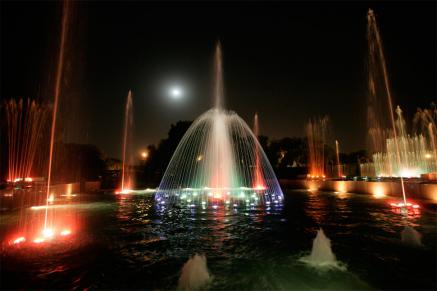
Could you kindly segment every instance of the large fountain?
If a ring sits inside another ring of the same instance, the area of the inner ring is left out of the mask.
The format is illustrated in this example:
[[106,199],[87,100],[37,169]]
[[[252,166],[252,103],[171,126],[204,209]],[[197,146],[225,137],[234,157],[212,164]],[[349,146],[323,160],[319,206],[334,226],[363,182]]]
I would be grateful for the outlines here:
[[220,204],[236,206],[243,204],[247,206],[254,206],[260,204],[272,205],[281,204],[283,197],[282,192],[272,168],[263,150],[256,137],[248,125],[234,112],[224,109],[223,104],[224,91],[223,84],[221,48],[218,43],[215,55],[215,88],[214,92],[215,106],[196,119],[181,140],[167,168],[155,197],[157,204],[180,203],[194,206],[199,205],[203,206],[210,205],[216,207]]

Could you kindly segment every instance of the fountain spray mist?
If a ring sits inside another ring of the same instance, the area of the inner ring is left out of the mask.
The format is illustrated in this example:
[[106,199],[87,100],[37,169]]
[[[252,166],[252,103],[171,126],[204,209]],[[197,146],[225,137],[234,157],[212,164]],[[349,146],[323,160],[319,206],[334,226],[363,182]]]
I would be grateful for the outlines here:
[[[396,155],[398,163],[401,167],[401,162],[400,149],[398,139],[396,124],[394,114],[392,99],[391,88],[390,90],[388,75],[381,39],[377,25],[375,16],[373,10],[369,8],[367,19],[368,17],[368,32],[369,50],[369,54],[375,53],[373,47],[374,43],[372,41],[373,39],[376,43],[377,49],[377,53],[379,54],[381,67],[383,76],[384,85],[387,97],[388,104],[393,131],[396,150]],[[407,204],[404,182],[402,175],[400,175],[401,186],[403,199],[405,205]]]
[[50,136],[50,142],[49,159],[47,179],[46,207],[45,214],[44,225],[44,229],[48,228],[47,227],[48,213],[48,206],[50,194],[50,189],[52,174],[53,155],[54,143],[56,128],[57,114],[58,108],[59,98],[61,91],[61,84],[64,68],[64,57],[66,38],[68,28],[68,24],[70,15],[70,0],[65,0],[63,4],[62,21],[62,26],[60,38],[60,43],[58,60],[54,92],[54,102],[52,116],[52,120]]

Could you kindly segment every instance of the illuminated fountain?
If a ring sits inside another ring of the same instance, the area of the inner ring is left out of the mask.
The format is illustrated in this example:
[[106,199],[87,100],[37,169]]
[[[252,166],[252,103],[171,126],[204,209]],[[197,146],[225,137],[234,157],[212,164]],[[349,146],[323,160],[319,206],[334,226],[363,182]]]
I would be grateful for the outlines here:
[[211,277],[208,270],[207,265],[206,256],[196,254],[191,258],[184,264],[178,284],[178,290],[196,290],[201,288],[211,281]]
[[[429,138],[421,133],[417,134],[411,136],[407,134],[405,121],[403,118],[401,109],[398,106],[396,110],[397,115],[396,124],[398,135],[398,140],[400,153],[401,163],[399,163],[396,157],[396,144],[394,138],[388,138],[386,141],[386,148],[385,152],[374,153],[373,158],[376,175],[383,177],[387,176],[390,177],[418,177],[422,174],[437,172],[437,163],[435,157],[436,153],[432,143],[432,138]],[[431,129],[431,133],[430,137],[433,137],[432,132],[434,125],[430,123],[429,128]]]
[[222,105],[224,93],[223,89],[221,49],[218,44],[215,56],[215,107],[204,113],[194,121],[181,140],[168,166],[155,196],[156,202],[161,205],[178,203],[194,206],[199,205],[205,207],[212,204],[215,208],[219,203],[236,207],[240,205],[253,206],[260,204],[275,205],[282,203],[283,194],[272,168],[263,150],[256,137],[248,125],[234,112],[225,110]]
[[115,194],[127,194],[132,192],[133,186],[133,174],[131,169],[133,164],[132,145],[132,138],[133,116],[133,108],[132,93],[133,92],[129,91],[126,101],[125,110],[125,115],[123,136],[122,169],[121,182],[120,189]]
[[402,112],[399,106],[395,110],[381,38],[373,11],[369,9],[367,17],[368,21],[368,67],[369,71],[368,84],[369,91],[368,104],[368,116],[370,149],[373,159],[373,163],[361,165],[362,175],[367,176],[392,177],[399,177],[402,197],[402,202],[391,202],[390,205],[395,208],[399,208],[401,213],[406,213],[417,210],[420,206],[411,201],[407,201],[407,195],[404,183],[404,177],[419,177],[423,174],[437,172],[437,162],[435,140],[436,140],[435,129],[437,114],[435,110],[418,110],[414,122],[418,125],[415,132],[410,136],[407,132],[405,122],[402,116]]
[[28,182],[32,182],[36,174],[33,167],[37,152],[41,144],[41,139],[42,131],[47,121],[49,110],[48,112],[47,107],[30,100],[25,101],[21,99],[18,101],[12,99],[3,103],[3,115],[6,127],[5,136],[7,137],[5,144],[7,148],[7,166],[6,170],[7,174],[6,180],[11,183]]
[[307,137],[308,141],[308,178],[326,178],[325,169],[325,148],[327,136],[328,118],[326,116],[322,118],[314,118],[309,121],[306,126]]
[[[20,218],[18,222],[18,226],[9,240],[9,244],[16,245],[28,242],[39,244],[70,236],[77,226],[75,223],[76,219],[75,213],[55,206],[55,197],[59,195],[57,185],[53,185],[53,177],[55,142],[57,127],[59,100],[61,96],[62,86],[64,79],[64,68],[67,37],[71,15],[70,1],[64,1],[62,11],[62,17],[59,48],[56,70],[53,94],[53,105],[51,115],[51,121],[48,144],[49,144],[47,160],[48,161],[47,172],[47,181],[45,185],[38,189],[32,188],[23,195],[23,199],[30,199],[33,206],[29,208],[24,208],[28,204],[23,204],[20,210]],[[35,146],[36,139],[42,130],[42,117],[34,116],[38,111],[42,116],[43,109],[29,102],[26,114],[22,114],[18,121],[24,131],[18,131],[16,138],[20,139],[23,148],[17,147],[10,149],[9,156],[9,161],[13,161],[16,156],[23,160],[18,163],[18,165],[25,166],[18,175],[25,175],[24,181],[29,180],[28,175],[32,168],[32,158],[35,154],[35,150],[39,155],[45,151]],[[20,122],[26,122],[27,124],[20,124]]]
[[[395,117],[392,94],[390,86],[384,53],[381,38],[373,10],[369,9],[367,17],[368,23],[367,29],[368,37],[368,62],[369,75],[368,79],[369,85],[369,99],[368,109],[369,131],[372,147],[372,153],[378,152],[382,152],[384,148],[384,143],[387,137],[387,131],[392,138],[393,147],[393,156],[399,169],[404,169],[404,161],[402,158],[400,136],[402,139],[402,134],[397,127]],[[400,206],[404,210],[408,209],[405,189],[403,175],[399,172],[401,186],[403,203],[395,204]],[[386,129],[390,123],[391,132]],[[389,115],[387,119],[387,108]]]

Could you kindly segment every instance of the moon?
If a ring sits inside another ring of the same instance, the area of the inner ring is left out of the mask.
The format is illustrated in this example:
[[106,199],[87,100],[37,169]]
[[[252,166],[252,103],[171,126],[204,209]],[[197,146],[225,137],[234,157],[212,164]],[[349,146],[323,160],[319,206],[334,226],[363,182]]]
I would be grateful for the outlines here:
[[183,92],[181,88],[176,86],[171,88],[170,89],[170,93],[169,91],[171,98],[176,100],[181,98],[183,96]]

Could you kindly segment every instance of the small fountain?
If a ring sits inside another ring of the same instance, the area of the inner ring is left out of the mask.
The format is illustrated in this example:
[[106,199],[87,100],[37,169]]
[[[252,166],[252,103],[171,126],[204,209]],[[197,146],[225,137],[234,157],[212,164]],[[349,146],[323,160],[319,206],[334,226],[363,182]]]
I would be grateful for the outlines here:
[[326,269],[336,269],[345,270],[346,268],[344,265],[337,261],[334,253],[332,252],[331,245],[329,238],[328,239],[321,228],[317,232],[316,238],[314,239],[311,254],[300,259],[302,262],[306,263],[311,266],[321,270]]
[[403,243],[410,246],[418,247],[422,246],[422,244],[421,240],[422,236],[418,231],[413,228],[409,226],[405,226],[405,227],[401,233],[401,235],[402,243]]
[[207,268],[207,264],[206,257],[203,255],[196,254],[186,262],[183,267],[181,273],[178,283],[178,290],[196,290],[206,285],[211,280],[211,276]]

